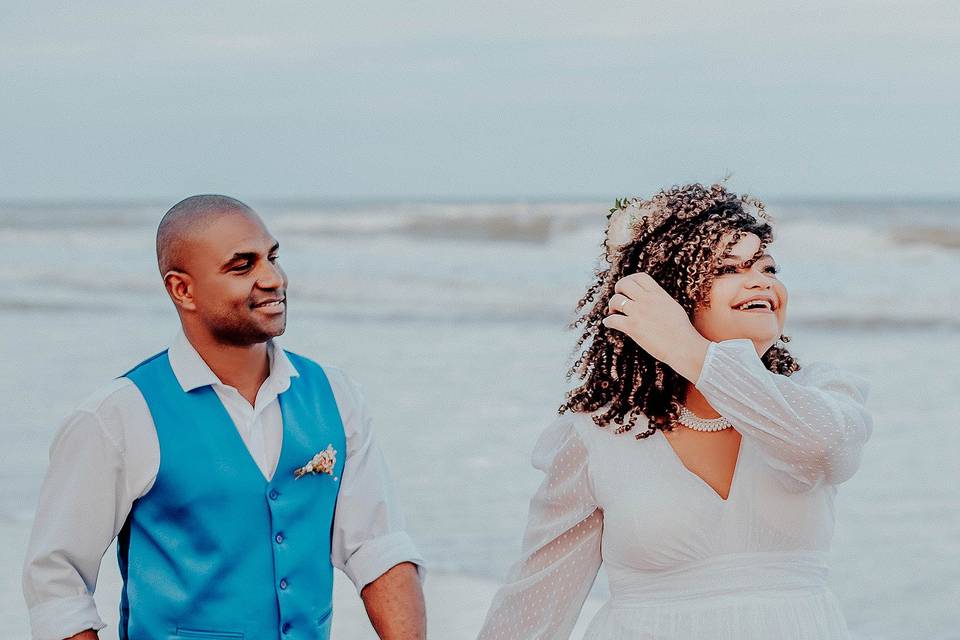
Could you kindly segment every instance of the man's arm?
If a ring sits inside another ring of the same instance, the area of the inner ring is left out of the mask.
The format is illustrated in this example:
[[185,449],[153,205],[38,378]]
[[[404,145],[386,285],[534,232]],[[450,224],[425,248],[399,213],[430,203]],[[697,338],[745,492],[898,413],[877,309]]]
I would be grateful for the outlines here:
[[426,636],[426,620],[425,603],[416,565],[405,561],[393,567],[362,589],[361,594],[368,616],[379,637],[383,640],[424,640]]
[[[41,490],[23,568],[22,587],[31,622],[31,635],[36,640],[60,640],[73,637],[96,638],[96,632],[105,626],[98,614],[93,596],[101,560],[125,520],[130,508],[120,440],[113,427],[122,413],[111,400],[107,409],[101,407],[102,395],[98,394],[67,418],[61,426],[50,449],[50,463]],[[105,396],[115,390],[112,386],[105,389]]]
[[79,633],[68,638],[65,640],[99,640],[99,637],[96,631],[91,629]]
[[344,425],[348,451],[335,510],[331,558],[334,565],[345,573],[359,590],[371,622],[384,640],[417,639],[425,637],[425,616],[421,583],[424,576],[424,561],[407,533],[384,457],[374,440],[370,419],[360,389],[339,370],[331,369],[329,375]]

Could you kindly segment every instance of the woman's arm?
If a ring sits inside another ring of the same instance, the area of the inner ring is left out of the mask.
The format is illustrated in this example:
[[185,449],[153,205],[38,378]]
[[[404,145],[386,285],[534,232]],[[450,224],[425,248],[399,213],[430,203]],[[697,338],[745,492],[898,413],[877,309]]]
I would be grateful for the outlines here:
[[495,595],[478,640],[521,640],[537,638],[561,639],[569,637],[601,564],[600,545],[603,518],[594,498],[588,474],[587,450],[574,429],[572,416],[564,416],[556,421],[542,436],[534,452],[534,466],[547,474],[531,502],[521,557],[510,571],[504,584]]
[[638,273],[622,278],[616,285],[617,294],[611,300],[611,314],[602,321],[605,326],[624,333],[655,358],[665,363],[696,386],[715,410],[732,422],[738,431],[759,445],[770,467],[779,470],[804,487],[811,488],[822,481],[836,485],[850,478],[858,467],[862,447],[872,433],[872,420],[864,405],[869,386],[864,379],[826,364],[810,365],[790,377],[771,373],[763,364],[751,339],[736,339],[711,343],[693,327],[685,311],[648,273]]
[[770,465],[810,488],[821,481],[836,485],[852,477],[859,466],[862,448],[872,433],[872,419],[864,405],[870,387],[863,378],[825,363],[813,363],[789,377],[772,373],[765,368],[751,340],[737,339],[710,344],[696,386],[713,408],[733,423],[735,428],[758,444]]

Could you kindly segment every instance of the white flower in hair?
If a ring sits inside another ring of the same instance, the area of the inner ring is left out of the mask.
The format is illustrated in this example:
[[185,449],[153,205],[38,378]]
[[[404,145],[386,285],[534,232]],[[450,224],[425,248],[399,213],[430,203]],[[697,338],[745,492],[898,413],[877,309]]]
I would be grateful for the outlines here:
[[651,216],[654,211],[651,203],[636,198],[629,200],[617,200],[609,218],[606,236],[607,258],[611,259],[619,249],[628,243],[635,237],[638,224],[643,216]]

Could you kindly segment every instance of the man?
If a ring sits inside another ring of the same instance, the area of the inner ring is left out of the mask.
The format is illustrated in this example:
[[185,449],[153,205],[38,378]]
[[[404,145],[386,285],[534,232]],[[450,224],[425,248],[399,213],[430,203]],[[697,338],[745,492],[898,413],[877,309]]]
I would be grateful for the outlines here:
[[423,562],[403,527],[381,453],[373,441],[368,417],[356,386],[342,372],[282,350],[273,339],[285,332],[287,279],[278,262],[278,245],[255,212],[243,203],[225,196],[201,195],[182,200],[165,214],[157,233],[157,261],[183,330],[168,350],[151,357],[91,397],[64,422],[54,442],[24,567],[23,584],[35,640],[94,639],[103,627],[92,597],[102,556],[115,537],[123,583],[118,636],[123,640],[166,640],[170,638],[327,639],[330,631],[333,566],[343,570],[357,586],[375,630],[386,640],[425,638],[425,611],[420,583]]

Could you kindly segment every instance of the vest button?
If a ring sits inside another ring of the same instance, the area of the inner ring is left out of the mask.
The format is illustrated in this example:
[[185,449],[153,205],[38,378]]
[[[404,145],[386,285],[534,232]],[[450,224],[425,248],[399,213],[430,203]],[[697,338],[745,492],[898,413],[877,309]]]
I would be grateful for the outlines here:
[[288,586],[288,581],[287,583],[286,579],[281,579],[279,583],[279,586],[281,590],[286,590]]
[[270,499],[276,501],[279,496],[279,492],[275,489],[271,489],[268,495]]
[[283,634],[287,634],[290,630],[291,626],[291,624],[287,622],[284,622],[281,627],[281,631]]
[[276,534],[275,539],[278,544],[283,543],[285,539],[285,535],[281,532]]

